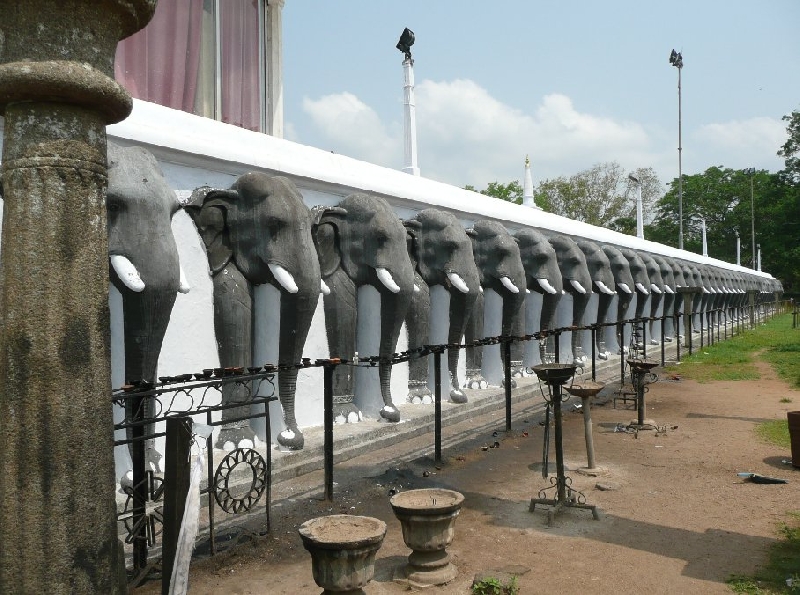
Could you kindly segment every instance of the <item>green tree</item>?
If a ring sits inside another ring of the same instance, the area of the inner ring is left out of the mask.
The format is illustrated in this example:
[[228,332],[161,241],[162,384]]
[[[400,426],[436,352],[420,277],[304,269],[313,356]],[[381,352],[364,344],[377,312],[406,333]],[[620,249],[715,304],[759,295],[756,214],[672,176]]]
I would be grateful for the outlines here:
[[[636,211],[637,185],[615,161],[595,165],[568,178],[564,176],[541,182],[534,193],[536,204],[548,211],[594,225],[608,227],[624,233],[636,234]],[[632,172],[641,185],[643,209],[646,221],[649,213],[653,213],[654,205],[663,192],[662,186],[653,168],[641,168]]]
[[786,131],[788,136],[787,140],[782,147],[778,150],[777,154],[785,159],[785,172],[796,182],[800,182],[800,110],[795,110],[790,114],[781,118],[788,123]]
[[[522,204],[523,189],[518,180],[515,180],[506,184],[495,181],[489,183],[486,189],[478,191],[482,194],[503,200],[517,204]],[[466,185],[465,190],[477,191],[475,187],[471,185]]]

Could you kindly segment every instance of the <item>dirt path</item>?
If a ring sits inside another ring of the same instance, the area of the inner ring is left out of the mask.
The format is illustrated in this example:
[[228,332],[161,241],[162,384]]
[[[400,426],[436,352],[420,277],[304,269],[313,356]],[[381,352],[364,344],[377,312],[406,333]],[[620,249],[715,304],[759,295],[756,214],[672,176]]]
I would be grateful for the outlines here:
[[[317,473],[277,486],[272,535],[230,553],[194,563],[190,583],[191,594],[315,594],[321,591],[312,580],[309,554],[303,549],[296,529],[302,521],[325,514],[346,512],[382,518],[388,525],[387,537],[377,556],[375,578],[365,591],[372,595],[409,592],[407,587],[391,580],[409,552],[388,503],[388,490],[442,485],[460,491],[466,498],[450,551],[461,574],[452,583],[425,592],[466,594],[477,572],[515,566],[528,570],[519,577],[520,593],[730,593],[724,581],[733,573],[751,573],[764,562],[766,549],[775,539],[777,524],[800,503],[800,471],[782,462],[790,457],[790,452],[758,441],[752,428],[763,420],[785,418],[787,410],[800,409],[800,393],[776,378],[768,365],[760,364],[761,380],[702,384],[662,376],[647,395],[647,417],[669,428],[665,434],[642,430],[637,435],[614,432],[615,425],[635,419],[636,411],[607,404],[593,407],[596,462],[608,472],[600,477],[589,477],[576,471],[587,463],[581,414],[570,412],[572,401],[565,406],[564,450],[574,487],[602,510],[601,521],[594,521],[586,510],[569,510],[557,516],[553,528],[547,527],[545,511],[528,512],[530,499],[550,483],[541,476],[542,426],[533,414],[509,434],[478,436],[470,446],[449,453],[440,469],[426,458],[387,472],[371,454],[337,466],[336,502],[332,505],[318,500],[322,478]],[[789,479],[786,485],[760,485],[747,482],[735,475],[743,470]],[[159,593],[160,585],[152,583],[134,592],[138,594]],[[485,450],[480,447],[497,440],[501,446]],[[603,491],[595,487],[599,482],[614,489]],[[379,460],[391,460],[393,453],[386,451]]]

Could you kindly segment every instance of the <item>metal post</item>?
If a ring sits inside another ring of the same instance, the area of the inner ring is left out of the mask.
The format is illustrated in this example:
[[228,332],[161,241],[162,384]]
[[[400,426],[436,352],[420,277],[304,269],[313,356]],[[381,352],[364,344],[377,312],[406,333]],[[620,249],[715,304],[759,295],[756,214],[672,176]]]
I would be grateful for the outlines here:
[[133,544],[133,564],[134,570],[142,570],[147,566],[148,548],[146,532],[146,524],[144,520],[148,491],[145,468],[145,426],[143,422],[146,397],[134,396],[126,400],[127,418],[134,424],[131,429],[132,488],[133,496],[132,527],[137,528],[132,536]]
[[334,421],[333,412],[333,373],[336,365],[326,364],[323,369],[324,371],[324,393],[323,397],[324,429],[324,468],[325,500],[329,501],[333,501],[333,465],[334,461],[333,450],[333,425]]
[[661,343],[661,365],[664,366],[665,364],[665,322],[666,316],[662,314],[660,321]]
[[438,349],[434,351],[434,392],[435,414],[434,427],[435,449],[434,458],[437,463],[442,461],[442,447],[441,402],[442,398],[441,385],[441,353]]
[[504,376],[505,388],[505,407],[506,431],[511,431],[511,354],[510,356],[511,339],[506,339],[503,343]]
[[678,330],[676,334],[676,359],[679,363],[681,359],[681,342],[678,336],[680,328],[680,315],[675,313],[675,325]]
[[162,595],[168,595],[170,591],[170,583],[176,555],[180,529],[184,515],[186,500],[190,484],[191,467],[192,423],[191,418],[167,418],[166,423],[164,485],[163,508],[162,571]]
[[559,364],[560,356],[560,332],[556,332],[554,336],[554,349],[555,347],[554,362]]
[[591,375],[592,381],[596,381],[596,340],[597,328],[593,325],[591,328],[591,350],[592,366],[592,370]]
[[620,386],[624,385],[625,373],[625,364],[624,341],[624,323],[620,322],[617,326],[618,326],[618,333],[620,345]]
[[699,317],[700,321],[700,349],[702,350],[704,347],[705,332],[704,325],[704,320],[705,316],[703,312],[701,312]]
[[557,492],[557,498],[558,502],[564,502],[566,495],[566,487],[563,454],[563,434],[562,421],[561,398],[561,392],[562,388],[560,384],[552,384],[553,402],[555,433],[556,465],[558,483]]

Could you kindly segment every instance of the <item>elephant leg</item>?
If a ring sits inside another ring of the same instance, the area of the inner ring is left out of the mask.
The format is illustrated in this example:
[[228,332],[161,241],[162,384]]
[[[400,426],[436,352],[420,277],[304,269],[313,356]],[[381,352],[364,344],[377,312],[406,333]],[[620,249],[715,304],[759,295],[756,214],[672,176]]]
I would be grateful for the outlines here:
[[[213,277],[214,299],[214,324],[220,362],[222,368],[248,366],[252,364],[252,297],[249,283],[233,264],[229,264]],[[224,383],[222,389],[222,404],[228,407],[222,411],[222,425],[215,447],[230,450],[255,444],[256,436],[250,427],[248,419],[237,419],[250,416],[249,392],[246,387],[235,383]]]
[[[470,314],[474,309],[478,294],[474,293],[465,294],[453,291],[450,296],[450,320],[448,332],[448,343],[452,345],[461,343],[462,337],[464,337]],[[459,349],[448,349],[448,367],[450,379],[450,388],[449,395],[452,403],[466,403],[468,399],[461,386],[458,374]]]
[[[350,359],[355,352],[357,315],[357,297],[355,285],[342,269],[338,269],[324,280],[332,291],[324,297],[325,322],[330,356]],[[363,418],[354,403],[354,367],[347,365],[337,365],[333,373],[333,385],[334,419],[352,422],[359,422]]]
[[413,291],[409,290],[402,290],[397,293],[392,293],[384,288],[380,288],[381,298],[381,326],[379,350],[380,361],[379,368],[380,387],[384,405],[380,412],[380,416],[390,422],[396,422],[400,420],[400,413],[393,403],[391,393],[391,382],[392,364],[390,360],[395,350],[402,325],[406,317],[412,297]]
[[[525,306],[526,292],[522,291],[518,294],[513,294],[506,297],[503,303],[503,334],[507,336],[519,337],[525,334]],[[524,343],[518,340],[512,342],[510,347],[511,371],[512,378],[524,377],[524,368],[523,364],[524,352]],[[512,379],[512,389],[515,385]]]
[[668,342],[672,341],[675,334],[674,321],[671,315],[674,310],[675,294],[665,294],[663,302],[663,307],[662,312],[666,317],[664,321],[663,339]]
[[[156,382],[158,358],[176,297],[175,292],[159,292],[146,290],[140,293],[124,290],[123,299],[125,345],[125,377],[128,384],[135,381]],[[146,466],[150,466],[154,471],[161,471],[161,456],[155,449],[153,439],[145,440],[143,453]],[[143,399],[141,413],[144,419],[152,419],[155,414],[155,396]],[[133,404],[129,399],[126,403],[126,417],[131,420],[137,412],[133,411]],[[144,426],[144,435],[153,435],[156,427],[152,422]],[[132,436],[132,427],[127,432],[129,440]],[[130,449],[136,448],[135,443],[130,443]]]
[[[660,322],[652,319],[649,323],[650,331],[649,335],[651,344],[656,345],[660,342],[657,336],[660,336]],[[659,308],[663,300],[663,294],[651,294],[651,302],[650,317],[654,318],[657,316]]]
[[[483,347],[477,346],[468,347],[466,351],[466,388],[475,389],[484,389],[488,387],[488,382],[482,377],[482,355]],[[466,341],[468,344],[483,338],[484,312],[484,296],[483,292],[479,292],[477,297],[466,327]]]
[[[545,331],[554,329],[556,325],[556,315],[561,296],[557,295],[546,294],[543,297],[542,309],[540,317],[540,330]],[[540,360],[542,364],[555,362],[555,337],[549,334],[540,345]]]
[[281,324],[279,344],[279,363],[293,367],[279,372],[279,397],[286,429],[278,434],[277,441],[281,446],[294,450],[303,449],[304,437],[298,427],[295,415],[296,385],[298,371],[295,365],[300,362],[303,350],[317,304],[319,292],[315,286],[294,294],[281,291]]
[[[427,285],[419,275],[415,273],[415,284],[420,291],[414,291],[406,320],[408,336],[408,347],[409,351],[417,350],[429,342],[430,291]],[[409,373],[408,400],[413,403],[431,402],[431,392],[428,386],[428,366],[429,358],[427,354],[421,357],[415,357],[409,361]]]
[[[613,297],[611,294],[601,293],[598,300],[598,312],[597,319],[598,323],[606,323],[608,319],[608,314]],[[597,327],[595,334],[595,344],[597,356],[599,359],[608,360],[608,354],[603,336],[605,327]]]
[[[584,323],[585,313],[589,298],[589,294],[577,294],[573,296],[573,325],[577,327],[582,327]],[[578,330],[572,330],[572,350],[574,362],[579,364],[585,362],[587,358],[583,349],[582,340],[582,331]]]

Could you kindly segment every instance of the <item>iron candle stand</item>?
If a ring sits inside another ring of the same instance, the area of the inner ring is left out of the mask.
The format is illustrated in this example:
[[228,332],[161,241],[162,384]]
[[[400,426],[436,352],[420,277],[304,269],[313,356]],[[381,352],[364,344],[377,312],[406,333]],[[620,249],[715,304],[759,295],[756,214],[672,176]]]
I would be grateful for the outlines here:
[[[548,407],[552,407],[554,415],[556,459],[556,478],[550,478],[550,486],[539,491],[538,498],[531,498],[529,510],[533,512],[537,504],[545,504],[551,507],[548,511],[548,525],[552,525],[555,515],[567,507],[587,509],[591,510],[594,519],[599,521],[599,514],[596,506],[586,504],[585,494],[569,487],[573,480],[565,475],[562,437],[563,431],[561,406],[563,395],[561,388],[572,378],[578,366],[574,364],[545,364],[534,366],[533,369],[540,381],[548,385],[548,393],[542,392]],[[555,498],[548,498],[547,495],[551,490],[555,490]],[[549,443],[549,436],[546,430],[545,438]],[[545,443],[545,453],[549,444]],[[546,459],[542,464],[547,465]]]
[[641,430],[645,423],[645,384],[647,384],[645,379],[646,375],[650,374],[652,369],[658,365],[657,362],[644,359],[629,359],[627,362],[631,370],[632,380],[636,392],[637,406],[637,424]]

